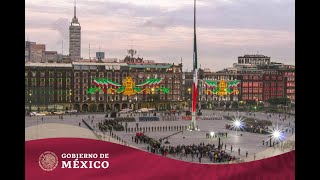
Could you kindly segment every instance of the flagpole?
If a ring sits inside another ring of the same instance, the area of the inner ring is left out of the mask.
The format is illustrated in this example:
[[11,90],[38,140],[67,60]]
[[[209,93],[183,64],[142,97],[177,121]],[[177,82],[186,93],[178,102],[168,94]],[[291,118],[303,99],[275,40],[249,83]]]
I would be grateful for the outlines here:
[[189,129],[194,130],[196,130],[197,129],[196,124],[196,109],[198,90],[198,75],[197,58],[197,53],[196,28],[196,0],[194,0],[194,36],[193,53],[193,78],[192,95],[192,113],[191,128]]

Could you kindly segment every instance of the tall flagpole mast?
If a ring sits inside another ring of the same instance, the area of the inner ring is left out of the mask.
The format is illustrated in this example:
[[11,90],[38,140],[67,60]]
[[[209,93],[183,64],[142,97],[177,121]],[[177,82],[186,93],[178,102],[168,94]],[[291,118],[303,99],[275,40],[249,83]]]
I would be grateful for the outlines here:
[[196,0],[194,0],[194,36],[193,53],[193,79],[192,96],[192,115],[191,126],[191,130],[195,130],[197,129],[196,124],[196,106],[197,102],[198,86],[198,77],[197,52],[196,34]]

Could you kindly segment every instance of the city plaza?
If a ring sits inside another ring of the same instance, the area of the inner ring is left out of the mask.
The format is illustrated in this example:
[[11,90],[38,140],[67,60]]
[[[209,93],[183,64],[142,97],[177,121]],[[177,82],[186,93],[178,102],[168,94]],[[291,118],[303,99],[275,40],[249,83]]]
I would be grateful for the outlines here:
[[[145,151],[149,151],[150,145],[141,141],[135,142],[134,138],[138,132],[142,132],[149,137],[157,140],[162,139],[161,146],[171,146],[175,147],[179,145],[199,145],[200,143],[209,144],[213,144],[217,147],[220,141],[222,150],[236,158],[235,162],[244,162],[266,158],[284,153],[294,149],[295,133],[295,116],[286,114],[256,112],[252,113],[233,111],[225,111],[203,110],[203,113],[196,122],[199,130],[191,131],[187,129],[191,122],[190,120],[183,120],[184,113],[171,115],[171,120],[167,120],[169,115],[165,116],[163,112],[155,112],[160,121],[139,121],[139,117],[145,116],[150,117],[154,117],[153,113],[148,114],[130,113],[120,114],[120,117],[128,117],[135,120],[132,122],[120,122],[124,127],[126,123],[127,130],[102,132],[98,127],[98,123],[106,120],[114,119],[101,113],[79,114],[52,115],[46,116],[26,116],[25,120],[26,134],[26,140],[53,137],[80,137],[98,139],[112,142],[140,149]],[[226,129],[226,125],[231,123],[230,118],[234,120],[234,117],[253,118],[258,121],[265,120],[270,120],[272,124],[269,129],[275,129],[283,130],[283,138],[280,143],[273,143],[274,139],[271,139],[272,144],[270,147],[270,133],[265,134],[255,133],[230,129]],[[167,154],[167,157],[192,162],[199,162],[197,157]],[[206,133],[211,135],[220,133],[222,134],[227,133],[227,137],[223,135],[219,138],[206,137]],[[208,157],[202,158],[201,163],[213,163]],[[64,132],[57,133],[62,126],[57,127],[57,125],[65,125]],[[203,120],[205,117],[217,120]],[[52,135],[44,135],[51,131]],[[166,129],[158,127],[167,127]],[[181,125],[182,131],[179,130]],[[231,145],[233,149],[231,153]],[[229,115],[229,120],[226,119]]]
[[[52,112],[74,110],[85,113],[76,113],[61,115],[35,116],[26,116],[25,120],[26,134],[26,140],[55,137],[77,137],[99,139],[137,148],[146,151],[150,151],[149,144],[135,139],[141,133],[157,141],[161,140],[161,146],[169,146],[209,144],[222,145],[220,149],[235,157],[237,162],[243,162],[261,159],[287,152],[294,149],[295,127],[295,120],[294,113],[286,114],[273,114],[257,112],[247,113],[248,112],[204,110],[196,123],[198,130],[187,130],[192,121],[183,119],[185,113],[164,115],[167,110],[190,106],[194,93],[190,90],[199,79],[199,106],[203,109],[209,109],[226,106],[237,108],[251,101],[257,102],[256,106],[273,98],[287,98],[286,106],[295,101],[295,66],[271,61],[270,57],[258,54],[239,56],[237,62],[233,66],[213,73],[209,68],[198,69],[196,37],[196,17],[194,5],[194,42],[193,71],[183,71],[182,57],[179,63],[160,63],[134,56],[138,52],[133,49],[128,49],[128,55],[123,59],[105,57],[105,52],[96,52],[96,58],[91,59],[89,42],[89,59],[83,59],[81,52],[81,27],[76,11],[76,4],[74,4],[74,13],[69,28],[69,55],[60,54],[56,51],[48,51],[45,44],[39,44],[27,40],[25,46],[25,113],[48,111]],[[256,122],[267,120],[271,121],[270,133],[257,133],[240,131],[242,124],[237,120],[235,124],[239,130],[227,129],[227,126],[235,116],[245,119],[252,119]],[[131,122],[119,122],[102,112],[111,111],[117,111],[128,108],[135,109],[146,108],[153,108],[159,112],[146,114],[126,113],[119,116],[127,119]],[[100,124],[114,122],[123,129],[118,131],[112,127],[112,131],[102,131]],[[167,154],[166,157],[192,162],[199,162],[189,156]],[[209,158],[203,158],[201,163],[212,163]],[[214,137],[218,134],[225,136]],[[193,105],[197,101],[192,101]],[[149,121],[139,121],[144,119]]]

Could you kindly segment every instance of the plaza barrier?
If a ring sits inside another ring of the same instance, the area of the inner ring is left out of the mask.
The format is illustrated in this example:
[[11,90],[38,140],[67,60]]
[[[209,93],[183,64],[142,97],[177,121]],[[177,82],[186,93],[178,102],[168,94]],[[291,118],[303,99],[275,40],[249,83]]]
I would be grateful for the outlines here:
[[[191,120],[192,118],[192,116],[182,116],[182,120]],[[196,116],[196,120],[200,120],[202,118],[200,116]]]
[[119,122],[135,122],[135,118],[133,117],[117,117],[113,119],[116,121]]
[[89,129],[92,131],[94,131],[94,129],[88,124],[87,123],[83,118],[82,121],[88,128]]
[[201,120],[223,120],[223,117],[211,116],[203,116],[202,115]]
[[95,132],[95,131],[83,118],[82,121],[88,128],[89,129],[91,130],[96,137],[100,140],[101,140],[101,136]]
[[159,121],[160,120],[159,117],[139,117],[139,121]]
[[183,130],[176,132],[168,136],[161,138],[161,140],[162,140],[166,139],[172,136],[183,132]]

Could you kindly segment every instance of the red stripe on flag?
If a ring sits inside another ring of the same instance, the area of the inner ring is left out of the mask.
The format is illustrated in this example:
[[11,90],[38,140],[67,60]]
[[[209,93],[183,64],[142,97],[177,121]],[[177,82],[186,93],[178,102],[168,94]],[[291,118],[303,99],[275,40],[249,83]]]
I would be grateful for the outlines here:
[[193,81],[193,92],[192,107],[192,112],[195,112],[196,110],[197,95],[197,87]]

